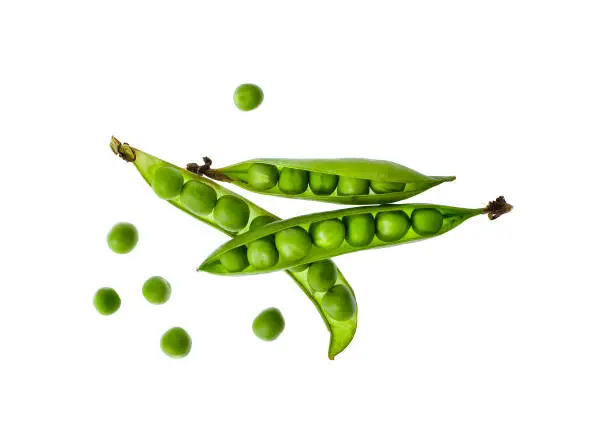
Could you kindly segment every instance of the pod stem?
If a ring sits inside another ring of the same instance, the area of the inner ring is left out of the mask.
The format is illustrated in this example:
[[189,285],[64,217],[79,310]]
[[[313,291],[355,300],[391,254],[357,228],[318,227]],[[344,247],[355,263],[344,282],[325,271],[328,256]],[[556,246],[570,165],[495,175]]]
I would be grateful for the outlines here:
[[121,143],[116,137],[112,136],[110,146],[113,152],[122,159],[127,162],[134,162],[136,158],[136,154],[134,150],[130,146],[128,143]]
[[503,215],[510,212],[513,208],[513,206],[506,202],[504,196],[500,196],[492,202],[491,200],[486,207],[482,209],[482,214],[488,214],[489,220],[494,220]]
[[212,161],[209,157],[203,157],[204,165],[199,165],[196,163],[188,163],[185,169],[200,176],[205,176],[218,181],[227,182],[231,182],[230,178],[224,174],[216,170],[211,169]]

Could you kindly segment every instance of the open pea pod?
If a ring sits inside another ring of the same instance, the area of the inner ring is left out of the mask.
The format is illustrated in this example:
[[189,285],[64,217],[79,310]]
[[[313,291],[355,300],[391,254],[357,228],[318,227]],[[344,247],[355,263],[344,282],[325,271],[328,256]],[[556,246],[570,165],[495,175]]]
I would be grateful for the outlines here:
[[[425,239],[446,233],[470,218],[482,214],[489,214],[491,221],[513,209],[502,196],[482,208],[473,209],[427,204],[401,204],[357,207],[306,215],[271,223],[263,227],[245,233],[220,247],[201,264],[199,270],[221,275],[240,275],[266,273],[306,264],[315,265],[317,261],[362,250],[392,246]],[[227,259],[239,254],[245,258],[239,269],[227,263]]]
[[[110,144],[112,151],[124,160],[133,164],[145,180],[159,196],[165,198],[168,202],[186,213],[230,236],[235,237],[246,233],[251,229],[264,226],[270,222],[279,220],[279,218],[235,193],[207,179],[194,174],[119,141],[113,137]],[[327,276],[328,282],[316,283],[308,280],[312,275],[307,267],[300,267],[287,272],[314,304],[324,321],[330,333],[328,356],[332,359],[349,345],[355,334],[357,325],[357,307],[353,290],[340,271],[329,261],[332,266],[331,274]],[[338,293],[351,305],[351,312],[335,313],[324,310],[322,304],[324,298],[331,291]],[[241,258],[235,258],[235,262],[241,262]]]
[[192,162],[187,167],[189,171],[220,181],[229,182],[248,190],[259,193],[284,197],[345,204],[376,204],[397,202],[418,194],[441,183],[455,180],[454,176],[441,177],[435,176],[427,176],[402,165],[389,161],[351,158],[339,159],[255,159],[218,169],[211,169],[212,160],[204,157],[204,164],[200,166]]

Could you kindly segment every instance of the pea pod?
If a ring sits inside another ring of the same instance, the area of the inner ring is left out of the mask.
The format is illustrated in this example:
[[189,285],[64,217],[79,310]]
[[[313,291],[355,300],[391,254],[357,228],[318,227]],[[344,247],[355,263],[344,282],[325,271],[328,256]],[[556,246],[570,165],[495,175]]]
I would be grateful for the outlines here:
[[189,171],[221,181],[234,183],[238,186],[251,191],[268,195],[344,204],[371,204],[392,203],[411,197],[439,184],[454,180],[454,176],[443,177],[427,176],[402,165],[388,161],[352,158],[338,159],[255,159],[218,169],[211,169],[212,161],[206,157],[202,166],[192,163],[186,166]]
[[[500,197],[483,208],[472,209],[426,204],[401,204],[357,207],[305,215],[272,223],[244,234],[221,246],[202,263],[199,270],[222,275],[240,275],[265,273],[293,267],[297,265],[310,264],[344,254],[369,249],[390,246],[422,240],[448,232],[470,218],[480,214],[488,214],[492,220],[510,211],[513,207],[505,202],[504,197]],[[238,271],[228,271],[219,260],[236,250],[258,251],[258,242],[264,240],[274,245],[279,255],[274,262],[264,267],[248,264]]]
[[[251,227],[263,228],[267,223],[279,220],[279,218],[229,190],[212,181],[187,171],[119,141],[113,137],[110,144],[112,151],[126,161],[133,163],[147,183],[151,186],[160,197],[166,198],[169,203],[203,222],[208,224],[232,237],[247,233]],[[309,267],[286,272],[298,285],[315,305],[330,332],[330,339],[328,355],[331,360],[349,345],[354,336],[357,325],[357,311],[353,290],[334,264],[335,280],[333,287],[337,287],[349,294],[351,302],[354,303],[354,312],[348,316],[335,317],[324,309],[323,302],[327,294],[323,291],[313,288],[308,281]],[[247,257],[233,251],[233,255],[224,257],[226,266],[235,269],[248,263]]]

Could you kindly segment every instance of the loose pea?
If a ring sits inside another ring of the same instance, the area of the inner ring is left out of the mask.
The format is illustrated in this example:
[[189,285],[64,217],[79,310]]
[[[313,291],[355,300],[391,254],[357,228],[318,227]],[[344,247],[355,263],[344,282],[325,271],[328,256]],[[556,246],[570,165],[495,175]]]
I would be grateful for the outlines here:
[[302,194],[308,187],[308,180],[309,176],[308,172],[303,170],[290,168],[283,168],[280,173],[280,177],[278,182],[278,186],[281,191],[287,194]]
[[339,284],[333,287],[325,294],[322,300],[322,306],[326,313],[328,313],[334,320],[343,321],[350,319],[356,312],[356,302],[354,297],[350,290],[344,285]]
[[267,190],[275,186],[278,181],[279,177],[278,169],[272,165],[261,163],[255,163],[249,168],[248,175],[248,183],[254,188],[261,190]]
[[276,220],[272,217],[267,215],[263,215],[257,217],[253,219],[250,225],[249,230],[251,231],[268,224]]
[[395,182],[371,181],[371,188],[375,193],[380,194],[386,193],[399,192],[403,191],[405,187],[405,183]]
[[376,235],[381,241],[388,242],[396,241],[402,238],[408,230],[411,222],[405,212],[399,211],[388,211],[386,212],[381,212],[377,214],[375,222],[376,226]]
[[275,340],[283,332],[285,325],[285,321],[280,311],[276,308],[268,308],[260,313],[254,320],[252,325],[252,329],[255,335],[261,339],[267,341]]
[[160,276],[153,276],[145,281],[142,287],[142,294],[151,304],[163,304],[169,300],[171,293],[171,285],[167,280]]
[[125,254],[131,252],[135,247],[138,241],[138,233],[136,228],[133,224],[122,222],[113,226],[107,236],[107,244],[112,251],[119,254]]
[[258,107],[263,102],[263,91],[258,85],[246,83],[248,84],[243,84],[235,89],[233,99],[237,108],[243,111],[251,111]]
[[180,194],[180,201],[188,210],[197,215],[207,215],[212,211],[217,201],[217,196],[215,191],[209,186],[194,180],[186,182]]
[[182,328],[178,327],[174,327],[165,332],[161,337],[160,346],[164,353],[173,358],[181,358],[186,356],[190,352],[192,343],[190,335]]
[[308,283],[312,289],[318,292],[325,292],[331,288],[336,283],[337,277],[337,269],[334,263],[329,260],[322,260],[324,261],[315,262],[310,265],[307,276]]
[[239,272],[245,269],[249,264],[247,254],[247,248],[244,246],[240,246],[236,248],[225,253],[221,255],[219,260],[223,267],[230,272]]
[[183,185],[183,178],[180,171],[174,167],[164,166],[156,170],[153,178],[152,185],[154,191],[161,199],[170,200],[178,197],[181,192]]
[[247,254],[249,263],[255,267],[255,268],[262,269],[270,267],[274,265],[278,262],[279,255],[272,238],[264,238],[255,241],[248,245]]
[[113,288],[105,287],[100,289],[95,293],[93,302],[96,309],[100,314],[105,315],[110,315],[114,313],[119,309],[121,304],[121,300],[119,296]]
[[331,219],[329,220],[315,223],[310,226],[310,234],[315,245],[322,248],[331,250],[339,247],[343,243],[345,236],[345,226],[337,219]]
[[226,195],[219,199],[213,213],[216,221],[225,229],[231,231],[239,231],[247,225],[250,213],[248,205],[242,200],[234,196]]
[[336,189],[339,179],[337,175],[323,173],[317,172],[310,172],[309,179],[310,187],[312,191],[316,195],[329,195]]
[[280,254],[284,260],[292,262],[304,258],[310,250],[312,243],[308,234],[302,227],[293,227],[281,231],[276,234],[275,239],[276,246]]
[[373,216],[370,214],[360,214],[358,215],[351,215],[343,217],[343,222],[346,227],[346,239],[349,244],[354,247],[363,247],[369,245],[373,240],[375,233],[375,225]]
[[443,225],[443,215],[438,210],[431,208],[416,209],[412,214],[412,223],[414,231],[421,236],[432,236],[437,234]]
[[338,190],[337,188],[338,195],[367,195],[369,192],[369,180],[365,179],[361,179],[341,176],[338,182]]

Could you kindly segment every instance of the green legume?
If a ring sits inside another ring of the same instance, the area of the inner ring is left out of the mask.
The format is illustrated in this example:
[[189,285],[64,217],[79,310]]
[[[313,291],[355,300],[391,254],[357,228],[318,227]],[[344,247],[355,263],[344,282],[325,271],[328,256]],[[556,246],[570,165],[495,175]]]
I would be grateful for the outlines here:
[[329,314],[334,320],[343,321],[350,319],[356,312],[356,302],[354,297],[350,290],[344,285],[336,285],[329,290],[322,299],[322,306],[325,312]]
[[323,260],[311,264],[308,271],[307,278],[309,284],[312,289],[318,292],[325,292],[331,288],[336,283],[337,277],[337,269],[333,262],[329,260]]
[[237,108],[243,111],[251,111],[258,107],[263,102],[263,92],[261,88],[254,84],[247,83],[240,85],[234,92],[233,99]]
[[255,163],[249,168],[248,175],[248,183],[254,188],[261,190],[266,190],[272,188],[277,184],[279,177],[278,169],[272,165],[260,163]]
[[252,221],[249,228],[249,231],[251,231],[268,224],[277,220],[270,216],[264,215],[254,218]]
[[370,214],[361,214],[357,215],[352,215],[343,217],[343,222],[346,228],[346,240],[348,244],[354,247],[363,247],[369,245],[373,240],[375,233],[375,224],[373,216]]
[[309,179],[310,188],[315,195],[329,195],[336,189],[339,179],[337,175],[321,173],[317,172],[310,172]]
[[371,181],[371,188],[375,193],[380,194],[386,193],[399,192],[403,191],[405,187],[405,183],[395,182]]
[[239,231],[247,225],[249,219],[250,213],[248,205],[242,200],[236,197],[228,195],[225,195],[219,199],[213,213],[215,219],[224,229],[231,231]]
[[173,358],[181,358],[186,356],[191,351],[192,341],[190,335],[182,328],[178,327],[174,327],[165,332],[161,337],[160,346],[164,353]]
[[96,309],[101,315],[110,315],[114,313],[119,309],[121,304],[121,300],[119,296],[113,288],[105,287],[101,288],[95,293],[93,302]]
[[329,220],[315,223],[311,225],[309,231],[315,245],[322,248],[329,249],[334,249],[340,246],[343,242],[345,238],[345,226],[337,219],[331,219]]
[[280,254],[284,260],[292,261],[296,261],[305,257],[310,250],[312,243],[308,234],[302,227],[294,227],[283,230],[276,234],[275,241],[276,246]]
[[247,253],[247,248],[244,246],[240,246],[221,255],[219,260],[222,265],[226,269],[231,272],[239,272],[245,269],[249,264]]
[[265,238],[254,241],[249,245],[247,251],[248,262],[256,268],[267,268],[275,265],[278,261],[279,255],[272,238]]
[[369,194],[369,189],[370,181],[365,179],[347,177],[341,176],[338,182],[337,191],[338,195],[365,195]]
[[160,276],[153,276],[145,281],[142,287],[142,294],[151,304],[163,304],[169,300],[171,293],[171,285],[167,280]]
[[130,223],[121,222],[113,226],[107,236],[107,244],[112,251],[119,254],[125,254],[131,252],[137,244],[138,240],[138,232],[135,226]]
[[410,226],[410,221],[406,213],[399,211],[389,211],[387,212],[382,212],[378,213],[375,220],[376,228],[376,236],[381,240],[385,242],[392,242],[401,239],[407,232]]
[[279,189],[286,194],[302,194],[308,187],[308,180],[309,176],[307,171],[290,168],[283,168],[280,173],[278,184]]
[[302,272],[308,268],[309,266],[309,264],[305,264],[301,265],[295,266],[289,269],[290,272],[294,273],[298,273]]
[[418,234],[422,236],[432,236],[437,234],[443,225],[444,217],[438,210],[431,208],[416,209],[412,214],[412,222],[413,230]]
[[175,199],[181,192],[183,185],[183,176],[179,170],[169,166],[165,166],[157,169],[155,172],[152,183],[152,187],[155,193],[161,198],[167,200]]
[[209,214],[213,209],[217,201],[217,196],[215,191],[209,186],[194,180],[186,182],[180,194],[180,200],[186,209],[197,215],[203,216]]
[[252,326],[252,330],[257,337],[265,341],[273,341],[281,334],[285,326],[285,321],[280,311],[276,308],[268,308],[260,313],[254,320]]

